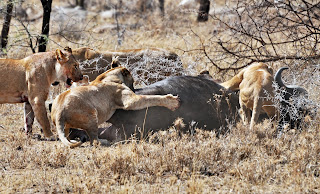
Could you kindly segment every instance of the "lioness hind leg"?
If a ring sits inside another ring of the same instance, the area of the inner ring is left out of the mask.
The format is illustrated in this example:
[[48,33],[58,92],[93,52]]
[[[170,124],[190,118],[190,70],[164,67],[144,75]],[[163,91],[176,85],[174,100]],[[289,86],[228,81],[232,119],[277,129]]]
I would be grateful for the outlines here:
[[244,103],[240,100],[239,102],[240,106],[240,111],[239,109],[240,116],[244,124],[244,125],[248,125],[248,123],[251,117],[250,110],[251,109],[248,109]]
[[24,114],[25,128],[24,126],[25,130],[25,131],[27,135],[32,133],[32,127],[34,120],[34,112],[30,103],[29,102],[25,102],[24,105]]
[[259,117],[261,109],[262,109],[262,103],[263,103],[261,98],[257,97],[256,97],[254,101],[252,113],[252,117],[250,123],[250,130],[253,130],[254,125],[257,121]]
[[98,143],[98,127],[96,126],[89,129],[90,130],[85,130],[87,133],[90,139],[90,143],[91,147],[93,145],[93,141],[96,140]]

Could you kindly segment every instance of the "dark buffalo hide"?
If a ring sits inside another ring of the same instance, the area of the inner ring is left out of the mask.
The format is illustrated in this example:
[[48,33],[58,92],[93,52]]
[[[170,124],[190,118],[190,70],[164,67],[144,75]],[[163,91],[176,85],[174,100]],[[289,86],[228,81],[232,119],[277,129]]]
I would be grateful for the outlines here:
[[[117,110],[108,122],[112,124],[111,127],[104,129],[100,129],[101,134],[99,136],[100,139],[106,139],[110,141],[121,140],[128,138],[135,133],[137,137],[141,137],[140,131],[145,135],[151,131],[157,131],[161,129],[168,129],[178,117],[183,119],[183,121],[186,125],[183,130],[185,132],[196,127],[208,130],[216,130],[219,132],[225,132],[225,126],[229,123],[235,122],[238,118],[237,110],[239,107],[238,96],[234,93],[227,91],[221,86],[212,80],[202,76],[178,76],[168,78],[141,89],[136,89],[135,93],[148,95],[152,94],[161,95],[169,94],[178,95],[181,103],[179,109],[172,111],[164,107],[151,107],[146,109],[131,111],[121,110]],[[73,130],[70,135],[71,139],[79,135],[80,131]],[[88,138],[81,137],[82,141],[84,141]]]

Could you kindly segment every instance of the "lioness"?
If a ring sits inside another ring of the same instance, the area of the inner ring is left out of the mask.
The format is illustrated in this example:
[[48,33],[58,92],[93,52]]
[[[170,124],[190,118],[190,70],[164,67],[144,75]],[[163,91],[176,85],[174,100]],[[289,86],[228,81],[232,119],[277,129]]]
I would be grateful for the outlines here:
[[[250,120],[250,129],[253,129],[254,124],[257,122],[261,110],[267,113],[268,117],[280,116],[279,120],[278,131],[282,129],[284,124],[289,123],[291,128],[295,125],[299,126],[300,119],[294,118],[298,115],[291,117],[289,113],[289,108],[295,112],[299,112],[298,117],[303,117],[306,115],[302,112],[309,112],[303,107],[296,106],[290,104],[290,98],[302,95],[307,97],[307,92],[305,89],[295,85],[284,85],[281,78],[281,73],[283,70],[289,68],[280,68],[273,78],[273,70],[263,63],[254,63],[241,71],[231,79],[221,84],[223,86],[228,89],[235,91],[236,90],[240,90],[239,95],[240,115],[244,123],[247,124]],[[274,81],[279,88],[283,88],[284,95],[282,100],[280,100],[280,111],[274,106],[273,98],[275,95],[275,89],[272,87]],[[252,118],[251,115],[251,109],[252,111]]]
[[75,82],[81,80],[83,76],[80,70],[79,65],[73,56],[70,47],[64,51],[58,49],[54,52],[47,52],[34,54],[23,59],[18,60],[12,59],[0,59],[0,68],[1,72],[0,77],[0,103],[24,103],[25,107],[24,119],[25,121],[25,130],[27,134],[31,133],[34,117],[36,117],[42,128],[45,136],[49,137],[53,135],[50,129],[50,125],[45,106],[45,102],[48,96],[50,85],[57,81],[62,81],[71,86],[71,80]]
[[[273,80],[273,70],[263,63],[254,63],[241,71],[230,80],[222,83],[221,85],[226,88],[234,91],[236,90],[240,90],[239,97],[240,111],[240,116],[246,125],[250,120],[250,129],[253,129],[254,124],[257,122],[261,109],[262,109],[271,117],[275,115],[275,108],[271,99],[266,97],[271,96],[273,97],[274,91],[272,86]],[[252,118],[251,115],[251,109],[252,111]]]
[[82,86],[76,87],[62,93],[53,101],[51,114],[52,120],[56,127],[59,137],[64,144],[72,148],[82,145],[82,142],[70,142],[66,135],[68,135],[70,127],[82,129],[86,131],[90,139],[91,146],[94,140],[98,140],[98,125],[109,120],[116,110],[116,109],[135,110],[141,109],[152,106],[164,106],[174,111],[179,105],[179,98],[170,94],[166,95],[137,95],[132,91],[133,87],[133,79],[129,71],[123,67],[116,67],[100,75],[92,82],[87,86]]
[[111,63],[113,57],[118,56],[119,58],[118,60],[130,71],[132,75],[135,80],[135,84],[139,85],[143,84],[148,85],[157,81],[164,79],[170,75],[183,75],[185,71],[184,70],[179,56],[175,53],[164,49],[158,48],[136,49],[123,50],[113,51],[102,51],[94,50],[90,48],[86,47],[82,47],[73,50],[73,54],[76,58],[81,63],[83,74],[88,75],[90,80],[94,80],[97,76],[109,69],[110,69],[110,65],[105,65]]

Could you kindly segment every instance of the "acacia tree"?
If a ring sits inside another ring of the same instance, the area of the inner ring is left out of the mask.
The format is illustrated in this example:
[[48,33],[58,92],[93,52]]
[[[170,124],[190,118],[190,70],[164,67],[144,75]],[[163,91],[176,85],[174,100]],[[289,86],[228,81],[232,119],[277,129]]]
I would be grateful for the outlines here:
[[52,0],[41,0],[41,1],[43,8],[43,17],[42,30],[41,35],[38,41],[39,46],[38,51],[39,52],[44,52],[46,51],[47,41],[48,43],[49,31],[50,19],[52,3]]
[[14,2],[13,0],[8,0],[7,3],[6,13],[5,15],[4,22],[1,33],[1,46],[2,50],[5,50],[7,46],[8,40],[8,36],[10,28],[11,19],[12,17],[12,13]]

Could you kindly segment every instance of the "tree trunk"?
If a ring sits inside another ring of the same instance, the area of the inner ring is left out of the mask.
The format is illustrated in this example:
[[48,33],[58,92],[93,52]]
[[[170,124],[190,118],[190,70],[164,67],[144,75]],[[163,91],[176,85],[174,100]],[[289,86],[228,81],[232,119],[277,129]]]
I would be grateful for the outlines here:
[[7,46],[8,40],[8,35],[10,27],[11,17],[12,19],[12,13],[14,2],[14,0],[8,0],[7,2],[7,6],[6,15],[5,15],[3,27],[1,33],[1,46],[2,50],[5,50]]
[[76,5],[82,7],[80,8],[85,9],[84,2],[84,0],[76,0]]
[[210,8],[210,0],[200,0],[200,5],[197,21],[199,22],[203,22],[208,21],[208,16]]
[[164,16],[165,13],[163,12],[165,12],[164,7],[164,0],[159,0],[159,3],[162,16]]
[[49,30],[50,18],[51,12],[52,0],[41,0],[41,1],[43,8],[43,18],[42,29],[41,36],[39,40],[39,47],[38,52],[45,52],[48,40],[49,34]]

